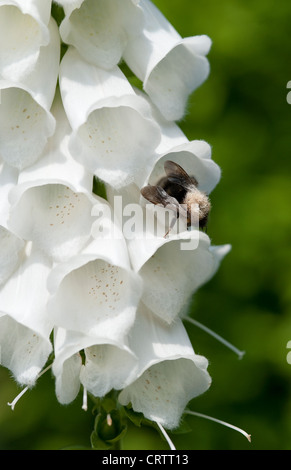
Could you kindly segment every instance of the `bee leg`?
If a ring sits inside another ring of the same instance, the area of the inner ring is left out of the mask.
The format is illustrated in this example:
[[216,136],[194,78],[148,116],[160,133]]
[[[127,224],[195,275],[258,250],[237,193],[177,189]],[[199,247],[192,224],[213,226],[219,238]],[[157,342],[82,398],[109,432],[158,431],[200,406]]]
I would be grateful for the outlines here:
[[179,215],[178,211],[173,217],[168,230],[164,236],[165,239],[174,226],[179,216]]

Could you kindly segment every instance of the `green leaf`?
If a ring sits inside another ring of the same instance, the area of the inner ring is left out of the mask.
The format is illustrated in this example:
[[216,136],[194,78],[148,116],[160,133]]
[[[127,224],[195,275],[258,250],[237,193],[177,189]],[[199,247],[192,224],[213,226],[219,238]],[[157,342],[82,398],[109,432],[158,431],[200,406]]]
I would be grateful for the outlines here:
[[106,186],[105,186],[104,182],[95,176],[94,175],[93,184],[93,190],[92,188],[93,193],[107,200]]

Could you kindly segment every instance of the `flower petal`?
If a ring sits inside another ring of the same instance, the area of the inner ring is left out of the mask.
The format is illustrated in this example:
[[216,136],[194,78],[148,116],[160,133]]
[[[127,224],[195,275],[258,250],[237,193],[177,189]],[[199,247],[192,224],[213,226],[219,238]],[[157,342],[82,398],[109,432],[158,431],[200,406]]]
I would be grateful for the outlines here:
[[130,346],[140,360],[138,378],[120,393],[119,400],[122,405],[131,403],[135,411],[143,413],[146,418],[157,422],[170,429],[177,427],[185,407],[189,400],[205,392],[210,387],[211,379],[207,371],[208,362],[205,357],[197,355],[194,352],[186,332],[181,322],[177,321],[170,327],[156,320],[154,316],[146,308],[142,307],[138,314],[131,336]]
[[17,182],[18,176],[18,171],[15,169],[4,163],[0,163],[0,225],[7,228],[7,222],[9,217],[10,205],[9,198],[9,194],[12,188],[14,188]]
[[199,49],[204,47],[208,51],[210,49],[211,41],[206,35],[202,36],[182,39],[156,66],[150,73],[144,83],[144,89],[148,93],[152,100],[168,120],[180,120],[184,115],[189,95],[203,83],[207,78],[209,74],[209,63],[205,56],[200,53]]
[[82,360],[80,355],[77,353],[70,357],[64,362],[62,372],[56,376],[55,388],[58,401],[62,404],[69,404],[75,399],[78,394],[80,387],[80,382],[79,375],[80,373]]
[[[54,344],[55,344],[55,359],[53,365],[53,371],[56,377],[56,387],[58,400],[62,403],[70,403],[77,395],[81,382],[86,389],[95,396],[103,396],[113,388],[120,389],[132,380],[136,371],[137,362],[136,358],[125,343],[118,343],[112,342],[101,337],[85,335],[79,332],[56,328]],[[84,349],[85,351],[86,360],[83,366],[79,352]]]
[[[197,231],[185,232],[189,235],[189,239],[182,241],[181,237],[177,236],[162,245],[140,269],[139,273],[143,280],[144,284],[144,288],[142,300],[149,309],[169,324],[175,320],[188,306],[189,301],[192,295],[196,290],[213,276],[217,269],[218,265],[216,253],[210,250],[210,242],[208,237],[204,233]],[[197,240],[197,233],[199,237]]]
[[144,89],[165,117],[169,120],[178,120],[183,117],[188,96],[207,78],[209,71],[209,65],[205,56],[208,52],[211,44],[210,39],[204,35],[182,39],[172,26],[155,6],[148,0],[141,0],[140,4],[145,18],[145,26],[139,37],[129,42],[123,57],[131,69],[143,82]]
[[86,357],[86,361],[81,370],[80,377],[81,382],[91,394],[97,397],[103,397],[112,389],[119,390],[123,388],[131,382],[136,376],[137,364],[137,360],[134,354],[126,346],[107,344],[102,344],[89,347],[85,351]]
[[52,329],[53,325],[46,308],[49,295],[46,285],[49,272],[51,268],[51,264],[46,257],[36,250],[29,251],[29,247],[26,248],[26,257],[1,288],[0,291],[0,312],[9,316],[46,339],[48,339]]
[[148,156],[152,154],[154,149],[159,143],[161,135],[157,124],[153,121],[149,105],[141,96],[137,96],[125,77],[117,67],[107,72],[91,65],[82,60],[76,51],[70,49],[63,58],[60,73],[60,86],[65,109],[73,130],[70,142],[70,149],[73,156],[91,171],[106,182],[118,188],[128,184],[142,174],[147,165]]
[[24,2],[20,0],[0,0],[0,76],[6,79],[11,79],[15,81],[19,81],[32,70],[38,58],[40,47],[48,44],[50,34],[48,28],[50,14],[51,2],[49,1],[44,2],[41,0],[27,0]]
[[51,36],[51,40],[48,46],[42,48],[35,66],[29,75],[24,78],[21,82],[16,82],[9,80],[0,80],[1,101],[0,114],[0,152],[2,157],[8,164],[20,169],[28,166],[38,159],[47,141],[48,137],[52,135],[55,129],[55,120],[49,111],[53,100],[57,80],[59,61],[59,52],[60,48],[57,25],[52,18],[49,25]]
[[1,90],[0,124],[0,150],[3,160],[15,168],[21,169],[31,164],[36,161],[45,145],[48,137],[53,134],[55,127],[55,122],[51,114],[39,105],[28,92],[18,87],[8,87]]
[[[131,271],[129,267],[122,265],[113,258],[110,251],[104,252],[102,240],[95,240],[78,255],[71,258],[68,262],[60,264],[53,269],[50,276],[48,286],[53,295],[49,303],[51,317],[57,326],[82,333],[88,336],[102,338],[104,342],[122,342],[134,322],[136,308],[141,295],[141,282],[138,276]],[[120,262],[123,257],[118,254]]]
[[70,188],[64,185],[56,184],[45,184],[47,185],[38,186],[27,189],[23,194],[18,204],[11,209],[11,216],[9,222],[9,226],[25,240],[30,240],[48,256],[57,261],[65,260],[74,254],[78,253],[89,240],[92,222],[91,212],[93,205],[89,198],[85,194],[73,192]]
[[57,91],[55,97],[51,110],[51,112],[56,121],[56,130],[52,137],[49,138],[40,159],[28,168],[21,171],[18,178],[18,184],[11,193],[9,198],[14,205],[19,200],[24,190],[34,186],[46,184],[64,184],[70,187],[73,191],[91,194],[92,190],[92,174],[87,171],[77,162],[73,158],[68,148],[68,141],[71,129],[62,104],[60,95]]
[[0,329],[1,363],[10,369],[19,383],[33,386],[51,351],[50,335],[53,326],[46,309],[48,294],[46,286],[48,273],[51,267],[50,263],[37,251],[29,251],[27,246],[26,257],[0,289]]
[[81,5],[76,5],[74,10],[70,5],[65,11],[66,16],[60,27],[60,31],[63,41],[77,48],[80,54],[88,61],[102,68],[109,69],[115,66],[119,62],[128,41],[128,36],[136,36],[142,24],[142,16],[139,8],[133,0],[124,0],[121,2],[118,0],[84,0]]
[[55,297],[51,302],[52,314],[57,324],[68,328],[86,333],[92,336],[99,334],[99,336],[112,337],[123,335],[127,332],[134,319],[135,307],[132,301],[134,287],[131,276],[120,268],[110,265],[102,260],[92,261],[68,274],[63,281]]
[[204,191],[208,194],[212,191],[220,179],[221,173],[219,166],[211,159],[211,148],[209,144],[202,140],[196,140],[190,141],[175,122],[171,122],[165,119],[159,111],[153,104],[143,91],[138,90],[138,94],[146,98],[151,108],[153,118],[160,128],[161,134],[161,140],[153,155],[148,160],[148,167],[143,173],[143,179],[139,181],[137,179],[136,184],[142,187],[148,184],[156,185],[159,180],[165,176],[164,163],[167,159],[175,161],[183,167],[189,175],[193,175],[198,181],[200,190]]
[[79,377],[82,364],[82,359],[79,353],[83,346],[80,340],[81,335],[76,332],[71,332],[61,328],[54,328],[54,352],[55,358],[52,366],[52,370],[56,378],[55,383],[56,395],[59,402],[63,404],[67,404],[73,401],[76,397],[79,391],[80,385],[80,379]]
[[24,241],[23,241],[5,228],[0,225],[0,285],[2,285],[14,271],[19,263],[20,253],[24,246]]
[[166,153],[161,154],[157,157],[152,171],[150,175],[146,180],[143,185],[149,184],[156,185],[161,178],[165,176],[164,164],[166,160],[171,160],[179,164],[190,176],[194,176],[198,183],[198,189],[205,192],[208,194],[212,191],[220,180],[221,172],[219,167],[211,158],[211,148],[209,144],[201,140],[194,140],[190,142],[186,140],[184,143],[167,149]]
[[59,99],[55,102],[52,110],[56,118],[57,126],[57,131],[48,141],[41,159],[32,166],[20,173],[18,184],[10,193],[10,200],[12,204],[9,222],[9,227],[22,238],[32,241],[49,256],[59,261],[66,259],[79,251],[89,240],[93,220],[91,213],[93,206],[97,200],[92,194],[92,175],[85,171],[71,156],[67,147],[67,142],[69,130],[69,126]]
[[79,8],[83,2],[85,0],[56,0],[56,4],[57,3],[63,7],[66,11],[72,11],[76,8]]
[[44,366],[52,349],[51,343],[46,339],[35,333],[36,332],[19,323],[8,315],[4,315],[0,317],[0,337],[1,359],[1,365],[8,368],[12,373],[18,383],[22,385],[33,386],[38,377],[38,375]]

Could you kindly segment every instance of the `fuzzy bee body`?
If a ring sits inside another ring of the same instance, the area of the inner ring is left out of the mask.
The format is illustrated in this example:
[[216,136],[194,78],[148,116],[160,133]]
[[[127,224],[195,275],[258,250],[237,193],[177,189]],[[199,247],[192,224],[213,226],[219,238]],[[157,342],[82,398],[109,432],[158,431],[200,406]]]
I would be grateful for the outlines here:
[[199,221],[199,228],[206,228],[209,213],[211,206],[208,196],[203,192],[198,189],[198,182],[194,176],[189,176],[187,172],[178,164],[168,160],[164,165],[166,176],[162,177],[155,186],[149,185],[141,189],[141,193],[147,200],[156,205],[159,204],[175,212],[175,217],[172,222],[169,230],[173,227],[176,221],[179,216],[186,218],[188,228],[194,224],[194,221]]

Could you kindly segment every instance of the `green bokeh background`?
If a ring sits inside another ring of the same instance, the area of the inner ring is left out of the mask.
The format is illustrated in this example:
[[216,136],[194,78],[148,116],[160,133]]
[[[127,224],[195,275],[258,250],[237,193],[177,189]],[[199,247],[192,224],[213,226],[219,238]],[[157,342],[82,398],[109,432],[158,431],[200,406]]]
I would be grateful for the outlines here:
[[[213,159],[222,167],[222,180],[211,195],[213,207],[208,229],[213,244],[231,243],[233,249],[224,260],[216,276],[196,293],[192,303],[192,316],[247,352],[241,361],[233,352],[193,325],[186,325],[196,352],[206,356],[210,363],[209,370],[214,382],[207,393],[189,403],[189,408],[221,419],[243,428],[253,436],[251,445],[241,434],[212,422],[196,417],[186,417],[193,432],[178,435],[170,434],[178,449],[240,449],[291,450],[291,365],[287,361],[287,342],[291,340],[290,283],[290,248],[291,228],[290,211],[291,191],[290,182],[291,106],[287,101],[287,84],[291,77],[291,0],[221,0],[181,0],[177,1],[155,0],[156,4],[182,36],[208,34],[214,42],[209,57],[212,70],[208,79],[190,98],[187,115],[180,125],[189,139],[204,139],[212,145]],[[64,407],[59,405],[54,394],[54,384],[49,373],[42,377],[34,390],[27,393],[12,412],[6,404],[20,391],[3,367],[0,371],[0,449],[58,449],[75,444],[88,445],[93,423],[92,415],[81,410],[81,396],[71,405]],[[123,445],[125,449],[168,449],[157,433],[149,428],[140,429],[130,428]]]

